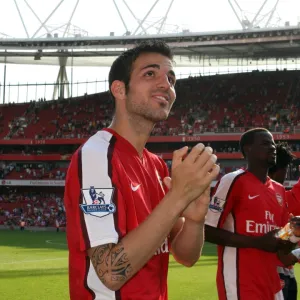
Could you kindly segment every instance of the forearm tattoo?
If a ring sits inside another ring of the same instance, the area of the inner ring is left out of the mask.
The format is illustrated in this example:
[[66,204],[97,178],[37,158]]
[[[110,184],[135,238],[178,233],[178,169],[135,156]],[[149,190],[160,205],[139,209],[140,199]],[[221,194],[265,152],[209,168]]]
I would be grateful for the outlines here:
[[90,258],[97,273],[102,283],[105,284],[109,278],[107,277],[110,276],[110,281],[126,281],[132,274],[132,268],[127,255],[125,251],[122,243],[115,245],[111,244],[107,244],[102,246],[99,246],[95,248],[90,256]]

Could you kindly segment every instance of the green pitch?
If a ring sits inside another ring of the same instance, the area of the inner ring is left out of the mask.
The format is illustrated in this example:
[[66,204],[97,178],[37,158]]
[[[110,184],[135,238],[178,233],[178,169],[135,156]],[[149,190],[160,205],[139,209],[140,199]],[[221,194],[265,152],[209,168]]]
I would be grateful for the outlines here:
[[[17,231],[0,231],[0,266],[1,300],[68,300],[67,253],[66,241],[64,233]],[[215,279],[216,265],[217,260],[215,246],[210,244],[206,244],[201,260],[192,268],[186,268],[181,266],[171,258],[170,262],[169,281],[169,300],[216,300],[217,298]],[[300,269],[297,265],[296,269],[297,277],[300,278]]]

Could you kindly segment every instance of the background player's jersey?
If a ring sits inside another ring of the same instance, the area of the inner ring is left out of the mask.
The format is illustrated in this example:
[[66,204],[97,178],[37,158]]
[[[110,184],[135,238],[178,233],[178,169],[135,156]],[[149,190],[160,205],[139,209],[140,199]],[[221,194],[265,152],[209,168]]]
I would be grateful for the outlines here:
[[291,190],[287,190],[286,193],[286,200],[288,204],[288,209],[289,213],[291,213],[296,216],[300,215],[300,180],[298,180],[298,181],[293,187]]
[[[239,234],[251,236],[261,236],[274,229],[281,226],[286,222],[287,214],[285,199],[285,191],[282,185],[275,182],[268,178],[266,183],[264,184],[251,173],[243,170],[239,170],[225,175],[218,184],[214,195],[211,201],[209,210],[207,215],[206,224],[215,227],[223,229]],[[281,289],[278,275],[276,270],[277,264],[277,259],[276,254],[266,252],[251,248],[242,248],[224,247],[218,246],[218,265],[217,280],[219,299],[223,300],[246,299],[256,299],[273,300],[275,293]]]
[[[293,187],[291,190],[286,190],[285,195],[288,208],[288,212],[294,215],[295,216],[299,216],[300,214],[300,180],[298,180],[298,181]],[[288,267],[284,267],[282,263],[279,263],[277,270],[278,270],[278,273],[282,274],[285,276],[290,276],[288,277],[293,278],[295,277],[294,272],[294,267],[292,266]]]
[[93,136],[73,155],[66,181],[65,198],[65,205],[67,216],[67,235],[69,250],[69,275],[71,300],[108,299],[140,299],[163,300],[167,299],[167,276],[169,253],[169,244],[167,238],[146,265],[117,292],[111,291],[103,285],[97,276],[94,268],[87,254],[88,248],[110,243],[116,244],[124,236],[144,221],[164,196],[165,192],[161,179],[169,175],[165,163],[159,158],[145,149],[143,153],[143,159],[141,160],[135,148],[126,140],[109,129],[100,131]]

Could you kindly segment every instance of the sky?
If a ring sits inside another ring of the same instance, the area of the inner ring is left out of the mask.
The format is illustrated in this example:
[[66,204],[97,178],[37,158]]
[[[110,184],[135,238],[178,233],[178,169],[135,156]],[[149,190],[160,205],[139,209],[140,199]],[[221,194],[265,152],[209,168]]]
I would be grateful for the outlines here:
[[[27,32],[29,37],[45,37],[46,32],[44,28],[38,31],[40,23],[26,4],[26,2],[30,5],[40,20],[44,22],[56,6],[62,3],[46,23],[49,30],[67,23],[78,0],[16,0],[26,26],[26,32],[19,16],[14,0],[2,0],[3,2],[0,12],[0,37],[5,35],[15,38],[27,38]],[[242,29],[230,5],[228,0],[175,0],[169,12],[163,33],[181,32],[186,29],[192,32],[200,32],[234,30]],[[126,7],[123,0],[80,0],[71,23],[81,29],[83,33],[89,36],[107,36],[113,31],[115,35],[123,36],[126,30],[114,4],[116,2],[128,29],[132,34],[137,29],[138,23]],[[59,66],[46,66],[16,65],[8,64],[6,68],[6,84],[55,82]],[[86,92],[91,93],[102,91],[107,89],[106,79],[110,68],[90,67],[78,67],[73,69],[73,82],[100,81],[89,84],[81,84],[73,86],[73,96]],[[136,18],[142,20],[156,1],[158,2],[144,24],[144,28],[149,26],[160,19],[165,15],[171,0],[125,0]],[[282,25],[288,21],[291,26],[296,26],[300,20],[300,0],[279,0],[277,8],[271,23],[275,25]],[[46,96],[47,100],[53,96],[51,87],[46,87],[24,86],[20,88],[11,86],[6,89],[6,101],[22,102]],[[238,10],[239,17],[246,17],[251,21],[265,0],[236,0],[243,11]],[[262,28],[267,19],[267,15],[278,0],[268,0],[258,19],[266,15],[265,19],[259,24]],[[197,74],[201,72],[200,68],[184,68],[176,71],[182,78],[190,74]],[[3,86],[4,65],[0,65],[0,103],[3,98]],[[150,28],[147,33],[156,33],[158,28]],[[71,68],[67,68],[68,77],[71,78]],[[53,30],[61,37],[63,32]]]

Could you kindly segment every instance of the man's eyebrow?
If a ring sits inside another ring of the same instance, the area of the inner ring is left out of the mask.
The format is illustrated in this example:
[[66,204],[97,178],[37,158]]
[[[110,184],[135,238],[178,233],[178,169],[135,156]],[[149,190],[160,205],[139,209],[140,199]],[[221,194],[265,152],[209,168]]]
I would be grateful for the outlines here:
[[140,70],[143,70],[149,68],[155,68],[160,69],[160,65],[156,64],[150,64],[148,65],[147,65]]
[[[158,64],[150,64],[148,65],[147,65],[140,70],[143,70],[149,68],[153,68],[160,69],[160,65]],[[175,72],[173,70],[169,70],[169,71],[168,73],[176,78]]]

